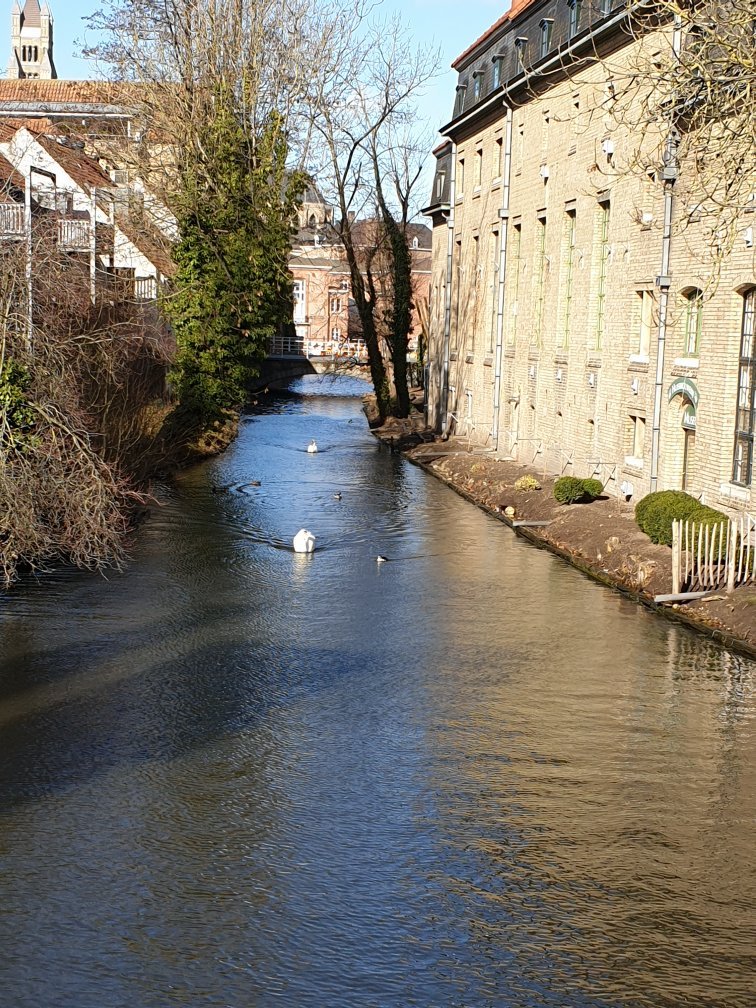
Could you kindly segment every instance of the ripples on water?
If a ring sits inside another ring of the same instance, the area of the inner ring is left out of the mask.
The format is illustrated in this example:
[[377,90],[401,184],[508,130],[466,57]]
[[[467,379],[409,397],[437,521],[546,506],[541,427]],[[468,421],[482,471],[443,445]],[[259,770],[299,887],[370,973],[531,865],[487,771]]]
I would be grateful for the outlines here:
[[[297,1008],[539,1006],[750,1006],[754,1005],[754,665],[640,610],[527,544],[401,459],[379,450],[359,415],[358,386],[320,380],[245,417],[238,443],[222,458],[181,475],[136,540],[132,568],[108,581],[65,571],[23,586],[6,599],[0,618],[0,1005],[12,1008],[161,1008],[168,1005]],[[319,550],[312,558],[292,554],[291,537],[303,525],[317,534]],[[313,436],[322,450],[312,457],[303,450]]]

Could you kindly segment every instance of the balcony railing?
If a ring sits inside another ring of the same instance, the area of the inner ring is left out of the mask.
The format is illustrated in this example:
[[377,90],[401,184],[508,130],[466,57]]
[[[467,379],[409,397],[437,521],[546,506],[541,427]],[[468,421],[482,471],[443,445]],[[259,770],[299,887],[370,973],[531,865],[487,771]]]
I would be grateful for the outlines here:
[[90,250],[90,225],[88,220],[75,220],[66,219],[58,221],[58,240],[59,246],[67,251],[79,251],[84,252]]
[[22,237],[25,232],[24,208],[22,204],[8,203],[0,203],[0,236],[5,237]]

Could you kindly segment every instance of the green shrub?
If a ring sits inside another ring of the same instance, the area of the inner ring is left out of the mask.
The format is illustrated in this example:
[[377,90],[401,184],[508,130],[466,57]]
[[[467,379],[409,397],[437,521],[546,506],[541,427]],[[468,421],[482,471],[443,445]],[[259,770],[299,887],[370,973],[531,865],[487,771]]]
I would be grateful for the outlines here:
[[583,480],[585,498],[589,500],[594,500],[602,495],[604,488],[600,480],[593,478],[587,478]]
[[593,501],[603,493],[603,486],[599,480],[593,479],[582,479],[577,477],[565,476],[556,480],[553,491],[554,498],[561,504],[568,504]]
[[517,479],[514,484],[514,488],[519,491],[532,491],[542,489],[540,484],[532,475],[524,475]]
[[710,526],[728,520],[722,512],[702,505],[697,499],[682,491],[659,491],[646,496],[636,505],[635,516],[637,525],[654,543],[668,545],[672,543],[672,524],[674,520],[688,520]]

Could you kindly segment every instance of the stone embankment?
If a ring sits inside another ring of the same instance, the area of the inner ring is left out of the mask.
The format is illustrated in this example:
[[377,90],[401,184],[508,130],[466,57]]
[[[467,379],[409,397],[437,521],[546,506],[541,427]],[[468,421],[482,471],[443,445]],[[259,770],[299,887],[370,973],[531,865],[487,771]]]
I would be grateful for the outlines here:
[[[391,420],[372,432],[393,450],[403,450],[409,459],[539,547],[547,548],[593,578],[617,590],[666,617],[681,621],[726,645],[756,658],[756,585],[739,588],[731,596],[719,592],[702,599],[672,606],[654,604],[654,596],[671,592],[671,549],[653,544],[635,523],[633,506],[608,497],[587,504],[559,505],[552,495],[555,478],[523,463],[496,458],[492,453],[473,449],[463,440],[438,441],[424,429],[420,412],[408,420]],[[514,483],[524,475],[533,477],[539,489],[517,490]]]

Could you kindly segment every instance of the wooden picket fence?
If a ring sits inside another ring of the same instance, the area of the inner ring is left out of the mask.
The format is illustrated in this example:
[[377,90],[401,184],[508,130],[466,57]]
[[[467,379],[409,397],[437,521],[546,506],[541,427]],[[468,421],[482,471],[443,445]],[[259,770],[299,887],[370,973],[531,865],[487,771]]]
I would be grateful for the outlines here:
[[745,512],[736,518],[714,525],[702,525],[693,521],[674,521],[672,531],[672,590],[674,595],[721,590],[732,592],[736,586],[756,581],[754,558],[756,551],[756,519]]

